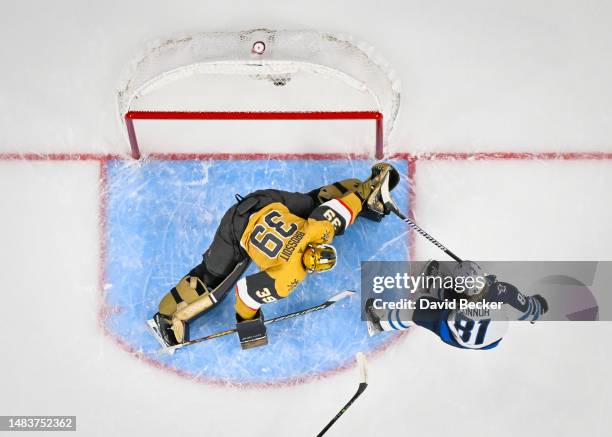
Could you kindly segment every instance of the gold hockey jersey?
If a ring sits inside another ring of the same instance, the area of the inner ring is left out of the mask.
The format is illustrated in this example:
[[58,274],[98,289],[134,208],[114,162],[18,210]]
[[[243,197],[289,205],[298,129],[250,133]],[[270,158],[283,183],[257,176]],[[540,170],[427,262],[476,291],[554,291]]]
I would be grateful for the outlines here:
[[252,214],[240,241],[242,247],[261,270],[260,272],[241,279],[236,286],[237,297],[236,302],[236,312],[245,319],[252,318],[262,304],[273,302],[287,296],[304,280],[308,273],[302,262],[303,253],[308,244],[330,244],[335,235],[341,235],[346,227],[350,225],[361,211],[361,201],[357,195],[351,193],[341,198],[329,200],[316,208],[306,220],[293,214],[280,202],[273,203]]

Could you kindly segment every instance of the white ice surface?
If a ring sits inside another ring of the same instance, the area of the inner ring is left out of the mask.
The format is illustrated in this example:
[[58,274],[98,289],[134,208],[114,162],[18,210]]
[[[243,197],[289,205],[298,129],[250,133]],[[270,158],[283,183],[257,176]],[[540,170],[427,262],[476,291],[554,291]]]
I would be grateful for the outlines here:
[[[397,150],[555,150],[611,150],[612,118],[610,2],[469,2],[363,1],[283,3],[234,1],[231,7],[212,1],[156,2],[5,2],[1,7],[0,152],[127,152],[115,122],[114,93],[119,72],[145,41],[176,32],[260,27],[313,28],[350,33],[377,46],[400,74],[404,88],[402,113],[390,148]],[[98,327],[98,164],[94,162],[0,162],[0,261],[3,326],[0,359],[0,414],[77,414],[80,435],[213,435],[314,435],[356,389],[357,375],[350,371],[318,382],[288,388],[264,390],[218,388],[191,382],[137,361],[104,336]],[[424,331],[415,331],[370,364],[370,387],[328,435],[599,436],[609,435],[612,385],[608,374],[612,326],[601,324],[515,326],[498,349],[484,353],[469,353],[449,348]],[[472,163],[442,162],[418,164],[416,217],[423,226],[455,251],[489,259],[610,259],[610,162],[537,162]],[[491,200],[482,210],[466,211],[468,200]],[[417,255],[439,255],[417,239]]]
[[[610,227],[612,211],[609,199],[612,186],[612,160],[594,161],[462,161],[451,160],[447,161],[418,161],[416,175],[416,219],[454,252],[463,254],[467,258],[479,257],[484,260],[612,260],[612,234]],[[436,248],[423,239],[417,239],[417,253],[420,258],[427,259],[439,255]]]
[[321,0],[280,4],[272,0],[234,1],[229,7],[217,1],[186,0],[172,3],[151,0],[90,2],[71,0],[48,2],[28,0],[1,4],[0,40],[4,41],[0,54],[2,66],[0,124],[0,151],[13,151],[16,146],[28,151],[86,151],[128,153],[116,123],[115,91],[125,64],[141,51],[145,42],[177,33],[237,30],[263,27],[300,29],[307,28],[350,34],[375,46],[397,71],[403,85],[402,108],[391,151],[411,146],[412,150],[531,150],[535,147],[548,150],[610,150],[612,88],[608,77],[612,66],[612,29],[609,24],[612,4],[604,0],[584,2],[561,0],[497,2],[468,0],[458,5],[451,1],[388,0],[379,4],[363,0],[330,2]]

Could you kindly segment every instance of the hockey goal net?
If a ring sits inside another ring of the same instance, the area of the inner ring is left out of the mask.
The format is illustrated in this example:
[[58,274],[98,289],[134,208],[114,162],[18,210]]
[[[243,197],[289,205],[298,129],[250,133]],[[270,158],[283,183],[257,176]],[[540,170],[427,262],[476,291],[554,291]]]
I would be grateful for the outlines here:
[[318,154],[341,153],[374,155],[380,159],[384,154],[384,146],[394,126],[400,104],[400,84],[387,63],[377,56],[371,47],[354,42],[351,38],[313,31],[277,31],[260,29],[241,32],[202,33],[153,42],[144,51],[128,68],[118,94],[119,117],[134,158],[157,153],[303,153]]

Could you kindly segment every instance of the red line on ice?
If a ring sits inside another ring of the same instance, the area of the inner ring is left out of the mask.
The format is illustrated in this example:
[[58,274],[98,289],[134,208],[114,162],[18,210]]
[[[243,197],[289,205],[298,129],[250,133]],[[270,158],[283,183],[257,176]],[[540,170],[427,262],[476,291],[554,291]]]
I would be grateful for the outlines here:
[[418,160],[425,160],[429,161],[434,160],[608,160],[612,159],[612,152],[606,152],[596,151],[594,152],[476,152],[472,153],[462,152],[433,152],[413,155],[413,159]]

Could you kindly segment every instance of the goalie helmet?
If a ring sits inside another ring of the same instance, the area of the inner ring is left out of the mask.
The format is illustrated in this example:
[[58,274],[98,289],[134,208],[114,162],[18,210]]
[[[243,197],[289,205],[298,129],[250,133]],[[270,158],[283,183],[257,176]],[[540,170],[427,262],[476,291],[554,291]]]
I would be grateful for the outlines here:
[[306,248],[303,255],[303,263],[306,269],[311,273],[331,270],[335,266],[337,257],[335,248],[333,246],[325,244],[309,244]]
[[472,261],[463,261],[456,264],[453,269],[452,275],[454,279],[455,291],[460,294],[464,294],[467,296],[477,296],[485,290],[487,285],[486,274],[478,264]]

